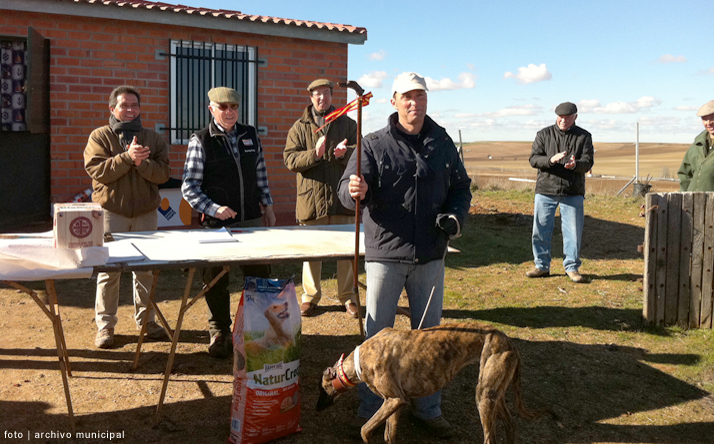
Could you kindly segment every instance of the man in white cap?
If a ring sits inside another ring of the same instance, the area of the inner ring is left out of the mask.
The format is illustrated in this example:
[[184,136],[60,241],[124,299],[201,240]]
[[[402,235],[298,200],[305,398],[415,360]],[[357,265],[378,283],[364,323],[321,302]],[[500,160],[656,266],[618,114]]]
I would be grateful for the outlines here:
[[681,191],[714,191],[714,166],[712,162],[705,162],[705,160],[712,151],[714,138],[714,99],[703,105],[698,111],[697,116],[701,118],[703,125],[705,129],[697,136],[685,155],[678,173]]
[[[353,209],[357,198],[361,201],[365,236],[365,266],[367,281],[365,331],[368,339],[384,328],[393,326],[400,294],[406,289],[411,311],[411,327],[417,330],[423,317],[422,328],[439,325],[442,312],[444,277],[444,259],[449,239],[458,237],[467,216],[471,198],[470,181],[456,148],[448,134],[427,115],[427,87],[424,77],[412,72],[405,72],[396,77],[393,85],[391,103],[396,111],[390,116],[386,127],[365,137],[361,165],[361,176],[357,176],[356,156],[352,157],[340,182],[338,192],[342,204]],[[449,437],[452,428],[441,414],[441,393],[413,400],[413,415],[433,434],[440,437]],[[364,383],[359,385],[360,404],[357,417],[351,425],[355,431],[380,408],[382,399],[370,391]]]
[[584,220],[585,175],[594,165],[594,152],[591,134],[574,124],[577,118],[577,106],[570,102],[563,102],[554,109],[557,116],[556,123],[539,131],[533,144],[530,159],[530,165],[538,170],[535,194],[532,245],[535,267],[526,273],[528,278],[546,277],[550,275],[551,245],[556,209],[560,206],[564,258],[563,263],[566,274],[574,283],[584,282],[579,270],[581,264],[580,251]]
[[[297,186],[296,219],[300,225],[325,225],[354,223],[354,211],[346,209],[337,198],[337,186],[356,144],[356,122],[344,114],[325,126],[325,116],[335,110],[331,103],[334,84],[326,79],[316,79],[306,87],[310,95],[311,104],[307,105],[300,119],[295,122],[288,133],[283,157],[286,167],[297,174]],[[322,296],[321,279],[322,261],[303,262],[302,286],[304,292],[302,296],[301,315],[307,317],[315,315]],[[351,260],[337,261],[337,297],[349,316],[358,318],[358,309],[353,289],[353,277]]]
[[[207,127],[193,134],[189,141],[182,185],[182,196],[201,216],[201,225],[207,228],[273,226],[276,219],[272,208],[273,202],[270,192],[262,147],[255,128],[238,122],[241,97],[236,90],[225,87],[217,87],[208,91],[209,109],[212,117]],[[219,280],[204,296],[210,313],[208,318],[210,337],[209,356],[224,359],[232,354],[231,318],[229,284],[229,274],[225,273]],[[270,265],[241,266],[244,276],[270,277]],[[203,284],[209,284],[220,272],[223,267],[211,267],[202,269]]]

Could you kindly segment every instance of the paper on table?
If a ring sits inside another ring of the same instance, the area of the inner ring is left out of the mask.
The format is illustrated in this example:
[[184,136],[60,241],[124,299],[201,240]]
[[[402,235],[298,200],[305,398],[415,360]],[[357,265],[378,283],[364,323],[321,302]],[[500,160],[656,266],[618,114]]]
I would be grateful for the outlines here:
[[206,230],[202,233],[198,239],[199,244],[215,243],[232,242],[238,242],[237,238],[233,237],[226,227],[216,230]]
[[144,255],[128,240],[122,240],[105,243],[104,245],[109,249],[109,256],[107,263],[129,262],[142,261],[146,259]]
[[0,277],[9,280],[34,280],[56,278],[85,277],[91,276],[93,266],[104,265],[108,257],[108,251],[106,247],[93,247],[77,249],[70,249],[54,248],[53,238],[40,235],[33,237],[18,235],[14,238],[0,240]]

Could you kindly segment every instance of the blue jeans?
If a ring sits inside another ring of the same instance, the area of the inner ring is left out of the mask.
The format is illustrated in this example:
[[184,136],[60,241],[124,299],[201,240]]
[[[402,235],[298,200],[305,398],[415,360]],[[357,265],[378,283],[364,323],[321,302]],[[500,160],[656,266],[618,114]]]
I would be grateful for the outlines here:
[[532,236],[532,246],[535,265],[538,269],[550,270],[551,254],[551,243],[557,206],[560,206],[561,220],[561,227],[563,242],[564,267],[567,272],[578,271],[581,264],[580,257],[580,251],[584,219],[583,196],[561,196],[536,194],[534,205],[534,218]]
[[[367,279],[365,332],[367,340],[385,327],[393,327],[399,298],[403,289],[406,289],[411,313],[411,328],[417,330],[433,287],[434,293],[421,328],[439,325],[442,313],[444,280],[444,261],[440,259],[421,265],[416,265],[393,262],[365,262],[365,268]],[[431,395],[412,400],[412,407],[415,416],[421,419],[432,419],[441,415],[441,390]],[[381,407],[382,399],[371,391],[365,384],[361,383],[358,387],[360,402],[358,417],[369,418]]]

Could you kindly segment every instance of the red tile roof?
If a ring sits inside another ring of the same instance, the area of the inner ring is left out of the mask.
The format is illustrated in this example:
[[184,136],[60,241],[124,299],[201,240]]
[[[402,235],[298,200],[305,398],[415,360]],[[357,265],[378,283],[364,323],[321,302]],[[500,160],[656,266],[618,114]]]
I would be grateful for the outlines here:
[[193,14],[204,16],[209,16],[266,23],[281,24],[292,26],[321,29],[325,29],[329,31],[345,32],[352,34],[364,35],[366,39],[367,32],[366,28],[358,27],[349,25],[290,19],[266,16],[244,14],[239,11],[221,10],[180,5],[144,0],[68,0],[75,3],[81,3],[123,7],[139,9],[156,9],[167,12]]

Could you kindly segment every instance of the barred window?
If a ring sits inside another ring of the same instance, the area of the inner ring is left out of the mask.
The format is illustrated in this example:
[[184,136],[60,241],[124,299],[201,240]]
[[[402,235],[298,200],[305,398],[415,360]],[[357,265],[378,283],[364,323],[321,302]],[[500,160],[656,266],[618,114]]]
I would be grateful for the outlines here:
[[241,94],[241,103],[239,109],[239,122],[257,127],[257,47],[209,43],[189,42],[181,40],[171,40],[171,144],[187,144],[192,133],[206,126],[211,116],[208,109],[209,101],[206,93],[212,88],[223,86],[233,88]]

